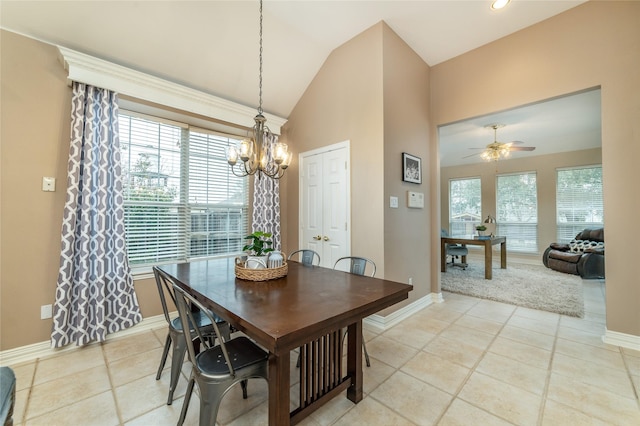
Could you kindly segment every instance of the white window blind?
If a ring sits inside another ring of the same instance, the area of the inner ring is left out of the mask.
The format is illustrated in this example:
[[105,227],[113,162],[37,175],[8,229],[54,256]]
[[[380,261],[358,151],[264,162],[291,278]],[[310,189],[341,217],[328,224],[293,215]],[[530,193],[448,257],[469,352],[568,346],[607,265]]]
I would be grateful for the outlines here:
[[247,230],[248,215],[248,184],[246,179],[238,178],[230,174],[224,153],[229,143],[235,143],[235,139],[193,130],[186,125],[152,117],[120,112],[119,126],[123,168],[125,203],[125,221],[129,261],[132,266],[146,266],[176,261],[184,261],[192,258],[239,253]]
[[586,228],[602,227],[604,215],[602,185],[602,166],[594,166],[557,170],[556,208],[557,212],[557,241],[566,243],[573,239],[579,232]]
[[481,221],[481,178],[467,178],[465,179],[453,179],[449,181],[449,235],[465,235],[474,233],[474,226]]
[[497,214],[496,218],[497,224],[496,231],[498,235],[507,237],[508,250],[534,253],[538,251],[537,236],[537,193],[536,174],[532,172],[497,176]]

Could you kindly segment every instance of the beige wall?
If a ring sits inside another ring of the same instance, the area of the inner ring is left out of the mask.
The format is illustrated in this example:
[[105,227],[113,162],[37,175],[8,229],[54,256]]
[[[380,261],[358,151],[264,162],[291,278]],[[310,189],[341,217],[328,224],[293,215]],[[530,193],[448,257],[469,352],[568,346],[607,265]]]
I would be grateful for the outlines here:
[[[40,319],[40,305],[53,304],[59,265],[61,221],[66,194],[66,179],[69,144],[71,91],[66,82],[66,72],[57,58],[57,48],[3,30],[0,34],[1,74],[0,192],[1,196],[0,221],[0,351],[50,340],[52,321]],[[161,314],[161,309],[154,280],[141,280],[134,283],[144,317]],[[56,177],[56,192],[41,192],[43,176]]]
[[[607,255],[606,260],[606,294],[607,330],[640,336],[640,285],[635,252],[627,247],[629,214],[640,211],[640,192],[635,182],[640,154],[640,24],[640,2],[588,2],[569,11],[490,44],[433,67],[431,77],[433,125],[437,126],[518,106],[594,87],[601,86],[602,100],[602,154]],[[440,226],[440,218],[433,222],[434,229]]]
[[[482,217],[486,218],[489,214],[496,216],[496,175],[518,172],[536,172],[538,211],[538,246],[539,252],[535,254],[510,254],[510,258],[518,258],[542,264],[542,254],[551,242],[556,241],[556,170],[559,168],[601,164],[602,158],[600,149],[585,150],[549,155],[534,156],[517,159],[504,160],[497,162],[482,163],[449,167],[445,167],[441,169],[440,189],[441,193],[441,228],[449,229],[449,180],[459,178],[481,178]],[[499,250],[498,245],[494,249]]]
[[380,266],[379,271],[384,274],[383,210],[382,206],[384,177],[380,171],[384,169],[383,133],[382,48],[383,24],[378,24],[332,52],[291,113],[288,121],[283,127],[283,138],[294,152],[294,161],[283,184],[281,197],[287,200],[286,220],[287,238],[284,244],[284,251],[292,251],[299,246],[298,219],[298,154],[325,146],[349,140],[351,155],[351,252],[373,259]]

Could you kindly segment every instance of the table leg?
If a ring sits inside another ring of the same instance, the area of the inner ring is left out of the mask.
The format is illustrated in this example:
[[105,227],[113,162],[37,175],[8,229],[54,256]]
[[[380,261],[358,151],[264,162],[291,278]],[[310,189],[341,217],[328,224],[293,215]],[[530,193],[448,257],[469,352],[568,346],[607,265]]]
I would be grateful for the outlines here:
[[485,279],[487,279],[491,280],[492,278],[492,246],[489,240],[486,240],[484,245],[485,255]]
[[269,355],[269,375],[268,386],[269,390],[268,401],[269,425],[274,426],[286,426],[290,425],[290,415],[289,411],[290,397],[290,354],[288,351],[278,356],[271,353]]
[[441,240],[441,272],[446,272],[446,246],[445,242]]
[[506,245],[506,241],[501,243],[501,269],[506,269],[507,267],[507,256]]
[[347,358],[347,373],[350,378],[351,376],[351,384],[347,390],[347,398],[356,404],[363,399],[363,382],[362,359],[362,320],[359,321],[348,326],[347,344],[348,351]]

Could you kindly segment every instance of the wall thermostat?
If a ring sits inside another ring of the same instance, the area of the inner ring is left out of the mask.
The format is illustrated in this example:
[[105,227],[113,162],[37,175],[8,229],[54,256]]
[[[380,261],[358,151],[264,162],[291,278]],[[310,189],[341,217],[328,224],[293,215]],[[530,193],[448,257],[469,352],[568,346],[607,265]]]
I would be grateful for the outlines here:
[[407,194],[407,199],[408,207],[411,208],[424,208],[424,195],[423,193],[408,191]]

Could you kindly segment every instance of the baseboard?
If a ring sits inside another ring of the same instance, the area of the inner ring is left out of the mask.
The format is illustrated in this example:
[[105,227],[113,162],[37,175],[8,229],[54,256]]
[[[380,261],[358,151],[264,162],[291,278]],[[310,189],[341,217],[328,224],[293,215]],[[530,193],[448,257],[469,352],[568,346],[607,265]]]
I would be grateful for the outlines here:
[[635,350],[640,352],[640,336],[633,335],[622,333],[617,332],[606,329],[605,334],[602,338],[603,342],[607,344],[613,345]]
[[442,294],[431,293],[416,301],[384,317],[377,314],[371,315],[363,320],[363,325],[374,328],[381,332],[386,330],[396,325],[410,316],[433,303],[437,303],[442,302]]
[[[46,341],[0,352],[0,365],[9,366],[59,354],[77,349],[78,346],[71,344],[61,348],[51,348],[51,341]],[[107,335],[107,340],[120,338],[162,327],[166,327],[166,322],[164,314],[145,318],[141,322],[130,328],[111,334]],[[97,344],[97,342],[89,344],[92,345]]]

